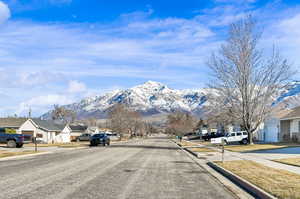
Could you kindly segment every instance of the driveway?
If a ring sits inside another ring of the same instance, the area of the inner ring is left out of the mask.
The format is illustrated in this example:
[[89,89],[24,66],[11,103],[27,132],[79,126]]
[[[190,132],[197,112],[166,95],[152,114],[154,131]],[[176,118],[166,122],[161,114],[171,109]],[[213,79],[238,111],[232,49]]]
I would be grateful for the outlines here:
[[175,144],[166,139],[149,139],[140,141],[112,145],[109,147],[96,147],[84,149],[62,151],[50,154],[0,162],[0,174],[1,178],[0,185],[0,198],[44,198],[42,199],[53,198],[57,199],[64,198],[103,198],[107,199],[140,198],[146,199],[151,198],[155,199],[164,198],[186,198],[190,199],[199,198],[234,198],[234,196],[217,181],[191,160],[185,153],[178,149]]

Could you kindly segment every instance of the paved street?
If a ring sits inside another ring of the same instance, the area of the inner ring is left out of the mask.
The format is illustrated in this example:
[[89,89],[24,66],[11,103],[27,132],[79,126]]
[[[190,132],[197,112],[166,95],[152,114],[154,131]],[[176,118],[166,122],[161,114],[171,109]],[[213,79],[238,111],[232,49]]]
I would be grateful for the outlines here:
[[191,160],[186,154],[177,148],[175,144],[166,139],[147,139],[149,140],[136,141],[128,143],[116,144],[109,147],[96,147],[85,149],[71,150],[7,161],[0,161],[0,174],[1,178],[0,185],[0,198],[44,198],[42,199],[53,198],[57,199],[64,198],[88,198],[119,199],[128,198],[132,199],[141,198],[183,198],[187,199],[202,198],[233,198],[232,194],[226,190],[223,186]]

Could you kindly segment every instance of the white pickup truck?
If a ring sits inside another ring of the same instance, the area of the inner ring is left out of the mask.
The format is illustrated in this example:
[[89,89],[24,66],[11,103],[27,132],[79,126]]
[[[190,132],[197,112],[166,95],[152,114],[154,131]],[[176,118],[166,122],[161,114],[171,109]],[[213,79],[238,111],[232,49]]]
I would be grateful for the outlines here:
[[212,138],[211,141],[212,144],[222,144],[222,140],[224,140],[224,143],[225,145],[233,142],[239,142],[241,144],[247,144],[248,142],[248,133],[245,131],[240,131],[236,132],[232,132],[227,134],[226,136],[217,138]]

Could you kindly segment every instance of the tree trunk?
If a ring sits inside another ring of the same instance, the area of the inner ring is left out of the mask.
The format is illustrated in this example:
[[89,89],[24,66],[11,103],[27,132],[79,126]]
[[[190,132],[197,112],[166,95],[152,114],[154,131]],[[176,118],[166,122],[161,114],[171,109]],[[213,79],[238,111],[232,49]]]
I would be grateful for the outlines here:
[[248,133],[248,144],[252,145],[253,143],[254,145],[253,140],[253,133],[251,131],[246,133]]

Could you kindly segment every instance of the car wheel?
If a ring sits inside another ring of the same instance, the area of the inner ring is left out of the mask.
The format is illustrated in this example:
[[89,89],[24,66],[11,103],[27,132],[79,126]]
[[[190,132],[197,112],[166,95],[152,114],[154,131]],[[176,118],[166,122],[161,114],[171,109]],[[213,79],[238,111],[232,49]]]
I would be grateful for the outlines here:
[[7,147],[10,148],[16,148],[16,142],[13,140],[9,140],[7,143]]
[[17,144],[16,147],[18,148],[22,148],[23,146],[23,144]]
[[247,139],[243,139],[242,142],[242,144],[246,145],[247,143],[248,145],[248,140]]

